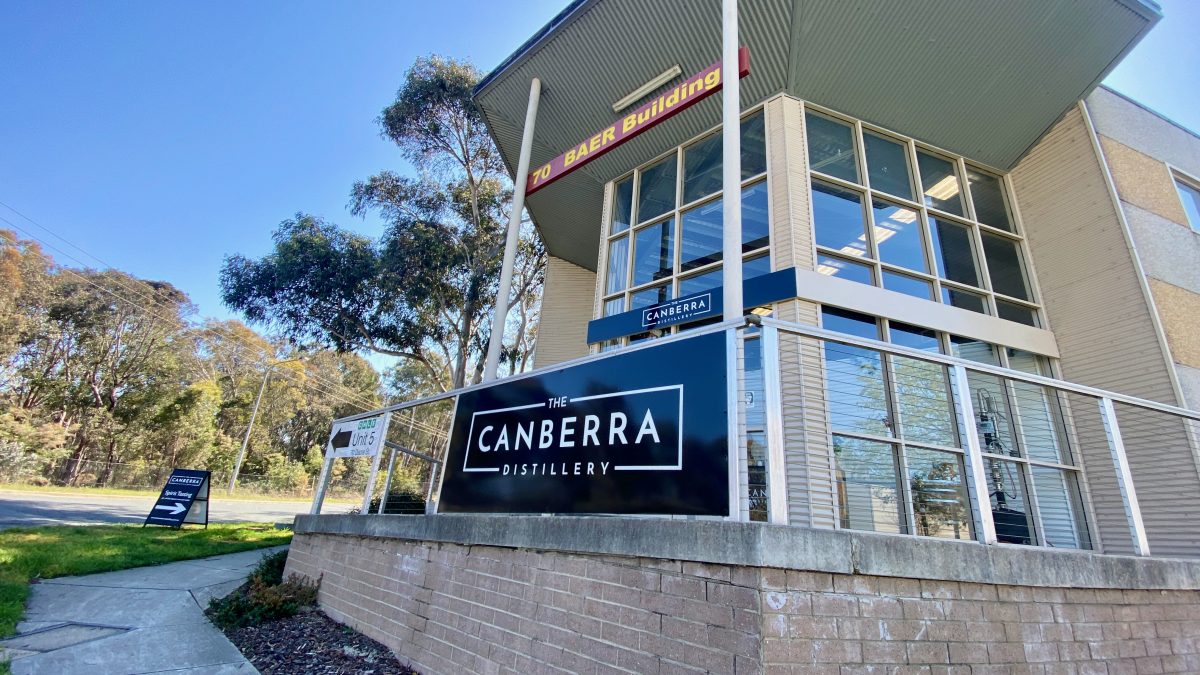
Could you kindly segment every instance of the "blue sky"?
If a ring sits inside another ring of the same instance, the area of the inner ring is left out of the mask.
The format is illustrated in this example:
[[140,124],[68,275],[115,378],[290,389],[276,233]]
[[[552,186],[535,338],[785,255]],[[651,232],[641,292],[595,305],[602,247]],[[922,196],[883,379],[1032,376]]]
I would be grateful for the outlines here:
[[[489,71],[563,7],[567,0],[525,0],[515,3],[482,0],[311,2],[60,2],[8,0],[0,4],[0,200],[109,264],[143,278],[168,280],[190,294],[203,316],[231,317],[219,300],[218,271],[225,254],[263,255],[277,223],[302,209],[374,236],[380,223],[352,218],[345,209],[351,183],[378,171],[405,167],[393,145],[380,139],[373,120],[394,95],[405,69],[419,56],[435,52],[469,60]],[[1161,0],[1166,18],[1111,76],[1107,83],[1191,129],[1200,130],[1200,45],[1194,38],[1200,7],[1194,0]],[[0,215],[90,265],[104,266],[62,243],[0,206]],[[50,251],[61,263],[79,265],[58,251]]]

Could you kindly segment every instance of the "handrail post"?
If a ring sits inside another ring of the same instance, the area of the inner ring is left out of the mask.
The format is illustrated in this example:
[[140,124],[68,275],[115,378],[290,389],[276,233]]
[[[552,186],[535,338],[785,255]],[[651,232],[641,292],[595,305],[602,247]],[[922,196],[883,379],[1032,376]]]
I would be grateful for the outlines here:
[[391,417],[391,413],[389,412],[384,414],[381,427],[382,440],[379,444],[379,449],[372,459],[372,463],[370,472],[364,494],[363,505],[360,514],[369,516],[370,510],[369,510],[371,498],[378,472],[382,454],[382,450],[385,446],[387,435]]
[[778,329],[773,326],[761,326],[761,341],[765,426],[767,445],[767,462],[768,519],[770,523],[787,525],[789,515],[783,429],[781,378]]
[[990,494],[983,463],[982,452],[975,426],[975,414],[967,371],[963,365],[952,365],[956,392],[956,407],[962,420],[962,428],[971,482],[975,495],[973,507],[975,511],[975,521],[979,530],[978,537],[982,544],[991,545],[998,543],[990,501]]
[[1129,527],[1135,555],[1150,556],[1150,550],[1138,499],[1112,400],[1102,396],[1099,400],[1099,407],[1122,501]]
[[393,448],[388,448],[390,452],[389,462],[379,509],[377,513],[381,515],[385,514],[386,507],[393,477],[396,459],[399,453]]
[[727,406],[727,431],[728,441],[727,445],[729,520],[740,520],[741,511],[739,466],[740,450],[740,415],[741,397],[740,374],[741,370],[738,357],[738,343],[741,328],[730,328],[725,331],[726,340]]

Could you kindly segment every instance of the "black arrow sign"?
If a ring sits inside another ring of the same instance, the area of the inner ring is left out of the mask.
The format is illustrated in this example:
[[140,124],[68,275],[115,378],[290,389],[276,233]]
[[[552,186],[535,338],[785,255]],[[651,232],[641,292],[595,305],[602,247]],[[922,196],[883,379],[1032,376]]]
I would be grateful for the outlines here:
[[144,522],[144,526],[149,524],[164,525],[179,528],[183,523],[207,524],[208,519],[207,508],[210,485],[210,472],[201,470],[174,469],[167,481],[158,499]]
[[330,445],[334,449],[349,447],[353,432],[352,430],[343,430],[345,431],[340,431],[334,435]]

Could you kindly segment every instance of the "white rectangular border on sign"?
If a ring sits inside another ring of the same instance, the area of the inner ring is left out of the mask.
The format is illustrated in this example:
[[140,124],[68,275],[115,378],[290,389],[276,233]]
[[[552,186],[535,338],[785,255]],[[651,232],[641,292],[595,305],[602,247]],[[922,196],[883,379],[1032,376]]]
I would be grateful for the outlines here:
[[[674,466],[652,465],[632,465],[614,466],[612,470],[643,471],[682,471],[683,457],[683,435],[684,413],[683,403],[684,389],[683,385],[668,385],[666,386],[579,397],[569,399],[570,403],[622,396],[634,395],[673,390],[678,390],[678,426],[677,431],[678,445],[677,462]],[[468,467],[476,418],[480,416],[505,412],[546,407],[547,403],[542,403],[480,411],[473,414],[466,441],[464,456],[463,472],[500,472],[500,467],[490,467],[472,468]]]

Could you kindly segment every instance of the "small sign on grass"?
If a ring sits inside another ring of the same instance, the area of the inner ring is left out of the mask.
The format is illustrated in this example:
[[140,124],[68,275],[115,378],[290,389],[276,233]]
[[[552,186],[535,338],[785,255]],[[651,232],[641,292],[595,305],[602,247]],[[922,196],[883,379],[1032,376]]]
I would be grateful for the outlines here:
[[210,472],[202,470],[180,469],[176,468],[172,473],[142,526],[153,524],[178,528],[187,523],[208,525],[208,506],[210,487]]

